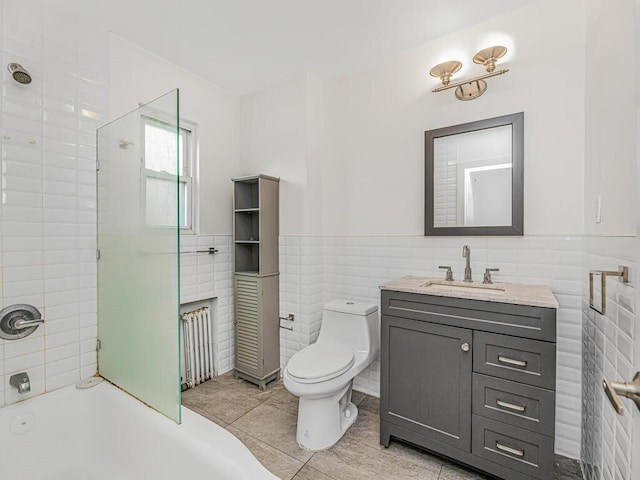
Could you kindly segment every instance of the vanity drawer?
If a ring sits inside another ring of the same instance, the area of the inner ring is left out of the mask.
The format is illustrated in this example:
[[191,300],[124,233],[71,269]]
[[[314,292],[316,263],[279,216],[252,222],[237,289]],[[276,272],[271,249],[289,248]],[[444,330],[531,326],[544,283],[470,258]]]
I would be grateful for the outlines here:
[[437,296],[388,290],[381,290],[381,314],[459,327],[554,342],[556,339],[556,310],[551,308],[538,307]]
[[473,415],[472,426],[472,453],[478,456],[535,478],[547,480],[553,478],[554,456],[554,437],[549,437],[479,416]]
[[555,395],[553,391],[480,374],[473,373],[473,413],[478,415],[496,420],[535,432],[550,436],[554,435],[555,421]]
[[522,338],[479,332],[474,332],[473,353],[473,372],[481,373],[540,387],[550,389],[555,389],[555,365],[556,357],[555,344]]

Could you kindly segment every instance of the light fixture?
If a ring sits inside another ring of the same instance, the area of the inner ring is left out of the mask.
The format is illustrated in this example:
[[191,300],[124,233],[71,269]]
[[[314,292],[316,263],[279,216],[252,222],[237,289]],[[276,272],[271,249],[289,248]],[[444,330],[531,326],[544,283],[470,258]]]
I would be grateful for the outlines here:
[[496,64],[498,60],[506,54],[507,50],[505,46],[493,46],[481,50],[474,55],[473,62],[484,66],[488,73],[469,79],[451,83],[452,76],[461,69],[462,65],[460,61],[449,61],[441,63],[433,67],[430,71],[430,75],[441,79],[442,86],[436,88],[432,91],[436,93],[453,88],[455,88],[455,95],[460,101],[472,100],[482,95],[487,90],[487,84],[485,79],[506,73],[510,70],[506,69],[496,70]]
[[462,63],[457,61],[447,61],[439,64],[433,67],[430,71],[430,75],[434,77],[439,77],[443,85],[449,85],[452,75],[457,72],[462,68]]

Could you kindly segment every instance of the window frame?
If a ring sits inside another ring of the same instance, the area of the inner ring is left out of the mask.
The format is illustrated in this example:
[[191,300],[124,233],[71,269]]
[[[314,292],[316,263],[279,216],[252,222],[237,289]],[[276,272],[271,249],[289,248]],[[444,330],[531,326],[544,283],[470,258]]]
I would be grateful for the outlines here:
[[197,208],[195,204],[197,197],[195,193],[196,187],[197,157],[196,140],[197,124],[181,119],[178,126],[179,133],[183,138],[182,152],[183,164],[183,175],[178,175],[146,168],[146,126],[150,125],[164,129],[175,134],[176,125],[161,119],[159,115],[146,114],[140,114],[141,138],[140,166],[141,170],[141,198],[144,228],[157,229],[175,228],[172,226],[147,224],[147,210],[146,206],[147,192],[147,182],[149,178],[168,181],[176,181],[180,184],[184,184],[186,189],[186,213],[185,217],[186,225],[178,225],[181,234],[194,234],[196,230],[196,217]]

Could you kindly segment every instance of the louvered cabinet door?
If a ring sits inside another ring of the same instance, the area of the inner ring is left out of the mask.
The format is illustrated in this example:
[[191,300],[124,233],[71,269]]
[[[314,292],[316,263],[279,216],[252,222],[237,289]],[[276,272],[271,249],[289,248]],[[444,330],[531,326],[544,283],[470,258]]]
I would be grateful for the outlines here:
[[235,275],[235,312],[236,334],[236,368],[250,374],[261,376],[262,361],[261,363],[260,326],[259,321],[261,317],[259,293],[258,277],[253,276]]

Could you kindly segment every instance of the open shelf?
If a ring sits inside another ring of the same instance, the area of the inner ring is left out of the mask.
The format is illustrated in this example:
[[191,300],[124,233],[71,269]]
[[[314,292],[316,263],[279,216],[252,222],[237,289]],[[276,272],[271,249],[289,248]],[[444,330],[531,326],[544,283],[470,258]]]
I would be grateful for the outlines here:
[[235,201],[234,207],[236,210],[259,209],[259,187],[258,178],[240,182],[241,181],[234,182],[234,189],[235,193],[234,197]]
[[248,210],[250,211],[235,211],[235,233],[234,237],[236,242],[241,241],[259,241],[260,225],[260,216],[259,211]]
[[255,272],[259,271],[259,264],[260,258],[259,253],[259,242],[253,243],[240,243],[236,242],[235,247],[235,272]]

